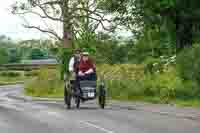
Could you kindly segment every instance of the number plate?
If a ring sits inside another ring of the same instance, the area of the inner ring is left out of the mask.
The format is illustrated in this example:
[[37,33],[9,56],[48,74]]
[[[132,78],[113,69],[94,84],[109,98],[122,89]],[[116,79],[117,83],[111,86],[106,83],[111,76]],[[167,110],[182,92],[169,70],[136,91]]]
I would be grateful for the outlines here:
[[94,92],[90,93],[88,93],[88,97],[92,98],[93,97],[95,96]]

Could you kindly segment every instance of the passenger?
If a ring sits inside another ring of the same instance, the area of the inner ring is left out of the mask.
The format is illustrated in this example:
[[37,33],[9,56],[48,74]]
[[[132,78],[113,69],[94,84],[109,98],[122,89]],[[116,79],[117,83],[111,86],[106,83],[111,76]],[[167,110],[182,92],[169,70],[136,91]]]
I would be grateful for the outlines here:
[[96,68],[95,63],[91,60],[93,59],[89,58],[89,53],[87,52],[83,52],[82,57],[80,61],[79,68],[78,76],[79,80],[92,80],[96,81]]

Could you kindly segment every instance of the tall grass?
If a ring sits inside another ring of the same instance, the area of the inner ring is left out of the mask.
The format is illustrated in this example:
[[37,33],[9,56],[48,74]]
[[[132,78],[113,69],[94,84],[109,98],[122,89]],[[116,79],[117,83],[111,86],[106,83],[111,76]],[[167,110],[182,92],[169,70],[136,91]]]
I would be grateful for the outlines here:
[[194,81],[190,81],[186,82],[180,77],[179,76],[175,67],[169,67],[163,72],[159,72],[151,74],[149,73],[145,73],[144,70],[145,69],[143,66],[131,65],[117,65],[111,66],[107,65],[103,65],[98,68],[98,72],[99,76],[105,80],[107,84],[109,93],[110,96],[115,99],[126,100],[141,100],[148,101],[156,103],[169,103],[174,102],[177,100],[185,100],[198,99],[199,94],[197,93],[198,87],[198,86]]
[[[193,81],[184,81],[179,75],[175,67],[169,67],[163,72],[149,73],[145,73],[145,67],[141,65],[109,65],[98,65],[97,69],[98,79],[106,82],[108,92],[108,96],[114,99],[125,100],[139,100],[151,102],[156,103],[175,103],[178,101],[183,103],[180,104],[184,106],[185,100],[187,105],[191,103],[186,101],[191,101],[195,100],[195,102],[199,100],[198,88],[198,84]],[[49,70],[44,68],[39,71],[38,77],[29,82],[25,86],[25,92],[30,95],[40,97],[63,97],[63,81],[59,80],[60,79],[60,75],[59,71],[55,70]],[[196,102],[195,105],[199,105]]]
[[38,76],[35,78],[31,80],[25,84],[25,93],[32,96],[41,97],[62,97],[63,95],[63,81],[60,80],[60,74],[58,70],[52,70],[45,68],[41,68],[38,73]]

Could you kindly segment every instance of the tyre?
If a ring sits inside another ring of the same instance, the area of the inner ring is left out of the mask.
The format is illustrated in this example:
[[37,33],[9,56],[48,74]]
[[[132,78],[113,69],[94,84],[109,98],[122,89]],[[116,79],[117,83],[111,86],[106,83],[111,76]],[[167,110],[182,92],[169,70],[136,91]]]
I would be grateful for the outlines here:
[[77,109],[80,108],[80,104],[81,100],[80,98],[81,94],[80,89],[76,88],[74,89],[75,91],[75,95],[74,99],[76,106]]
[[71,107],[71,101],[72,97],[68,87],[70,86],[66,87],[65,85],[64,94],[64,99],[66,106],[67,104],[67,109],[70,109]]
[[76,97],[75,101],[76,105],[76,108],[79,109],[80,107],[80,101],[81,101],[79,97]]
[[104,109],[105,107],[105,100],[106,102],[105,98],[106,100],[105,96],[99,96],[99,102],[100,108]]
[[99,104],[102,109],[106,108],[105,107],[106,101],[106,93],[104,88],[100,88],[99,93]]

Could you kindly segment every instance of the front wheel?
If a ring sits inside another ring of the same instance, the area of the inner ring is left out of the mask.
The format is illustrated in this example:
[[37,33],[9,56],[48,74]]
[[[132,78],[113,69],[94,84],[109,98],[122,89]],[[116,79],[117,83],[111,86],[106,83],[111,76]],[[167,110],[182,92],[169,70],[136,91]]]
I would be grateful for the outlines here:
[[106,108],[105,107],[106,101],[106,93],[105,88],[101,86],[99,90],[99,104],[102,109]]
[[80,107],[80,98],[78,97],[77,96],[75,100],[76,106],[76,108],[79,109]]

